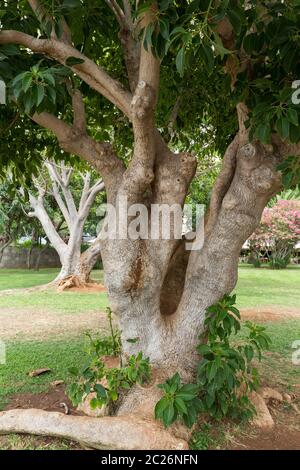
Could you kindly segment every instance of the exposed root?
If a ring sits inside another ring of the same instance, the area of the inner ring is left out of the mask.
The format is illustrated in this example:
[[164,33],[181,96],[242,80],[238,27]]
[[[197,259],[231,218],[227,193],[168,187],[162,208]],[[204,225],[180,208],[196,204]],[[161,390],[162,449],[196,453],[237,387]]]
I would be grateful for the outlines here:
[[68,276],[59,281],[57,285],[57,290],[59,291],[63,291],[70,288],[75,287],[82,287],[82,282],[78,276],[74,275],[69,275],[71,276]]
[[27,409],[25,410],[17,409],[3,412],[0,412],[0,434],[7,434],[11,433],[26,434],[57,437],[72,440],[94,449],[139,450],[183,450],[188,449],[188,445],[186,441],[175,437],[168,432],[157,422],[152,419],[141,419],[134,415],[111,417],[95,418],[79,416],[70,416],[55,412],[48,412],[36,409]]

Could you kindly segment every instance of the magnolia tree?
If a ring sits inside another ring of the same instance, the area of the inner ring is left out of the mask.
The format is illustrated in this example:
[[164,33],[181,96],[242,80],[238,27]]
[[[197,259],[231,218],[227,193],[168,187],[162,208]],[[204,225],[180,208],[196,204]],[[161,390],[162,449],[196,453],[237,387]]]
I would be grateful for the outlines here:
[[[47,237],[58,254],[61,262],[62,267],[60,272],[54,282],[58,283],[62,282],[68,278],[71,283],[84,284],[90,280],[90,274],[92,269],[100,255],[100,240],[97,238],[88,249],[81,253],[81,249],[84,227],[92,205],[96,197],[104,188],[104,184],[101,179],[92,184],[91,179],[91,172],[87,172],[80,174],[82,181],[82,187],[80,200],[77,208],[71,188],[73,169],[66,166],[64,162],[58,164],[52,161],[46,161],[44,165],[48,173],[50,181],[50,186],[44,178],[34,178],[34,184],[38,193],[29,192],[29,201],[33,211],[28,213],[28,216],[37,218],[40,222]],[[45,195],[50,194],[54,199],[60,211],[63,218],[62,222],[66,224],[68,233],[64,240],[59,233],[58,228],[52,220],[47,210],[45,203]]]
[[280,199],[270,208],[265,208],[263,213],[262,220],[259,226],[250,238],[251,247],[255,250],[259,258],[260,253],[266,253],[268,257],[271,252],[271,258],[272,266],[277,267],[286,267],[290,260],[295,248],[295,244],[300,240],[300,200],[284,200]]
[[[300,137],[297,80],[299,76],[299,50],[296,46],[300,22],[299,1],[274,1],[268,8],[265,3],[242,1],[153,1],[107,0],[94,5],[84,0],[58,2],[29,0],[2,7],[0,41],[6,69],[1,68],[1,74],[8,84],[11,106],[18,106],[21,113],[29,114],[33,122],[53,133],[64,152],[76,155],[90,163],[102,176],[107,192],[108,203],[115,209],[107,236],[103,237],[101,250],[107,287],[112,309],[119,319],[124,355],[143,351],[162,378],[177,369],[186,378],[194,374],[198,358],[195,349],[204,326],[206,309],[232,290],[236,284],[239,255],[242,246],[259,224],[262,213],[269,200],[282,188],[282,174],[277,170],[280,164],[287,184],[296,184],[299,176]],[[199,225],[194,246],[177,236],[181,229],[172,217],[168,238],[164,234],[163,224],[152,232],[152,208],[161,204],[183,206],[202,153],[212,154],[216,150],[223,155],[222,167],[214,185],[205,219],[204,243],[198,243],[202,238],[203,225]],[[117,413],[142,412],[155,394],[154,390],[137,388],[128,393]],[[127,229],[130,221],[143,226],[143,234],[130,236]],[[137,205],[147,223],[135,221]],[[111,426],[125,421],[112,417]],[[90,125],[100,122],[97,132]],[[111,429],[105,420],[105,431]],[[19,44],[20,50],[10,48]]]

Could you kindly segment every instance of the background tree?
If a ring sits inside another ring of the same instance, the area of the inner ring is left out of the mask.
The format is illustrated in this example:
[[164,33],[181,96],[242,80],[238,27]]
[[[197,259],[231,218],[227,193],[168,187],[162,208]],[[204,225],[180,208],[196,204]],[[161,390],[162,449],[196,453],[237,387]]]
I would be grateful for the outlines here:
[[[30,0],[6,4],[1,11],[0,42],[4,56],[2,75],[7,81],[11,100],[38,125],[52,131],[64,151],[76,155],[90,163],[103,177],[109,202],[115,205],[126,197],[129,204],[144,203],[184,204],[198,162],[192,150],[207,144],[206,154],[216,150],[223,155],[222,167],[214,185],[206,218],[205,241],[201,251],[185,251],[185,241],[171,240],[105,240],[102,251],[106,283],[113,310],[119,318],[124,352],[128,354],[142,350],[161,374],[169,375],[173,368],[186,376],[194,373],[197,356],[194,349],[203,330],[206,309],[232,290],[236,284],[238,260],[241,247],[258,225],[264,208],[268,202],[281,188],[281,167],[286,185],[298,184],[300,147],[299,108],[292,98],[294,81],[299,78],[299,2],[295,1],[265,3],[231,0],[221,1],[105,1],[97,3],[83,0],[58,2]],[[146,399],[153,400],[154,392],[149,388],[141,398],[141,390],[128,394],[118,413],[127,413],[141,402],[144,411]],[[10,56],[6,47],[19,44],[21,51]],[[99,118],[99,132],[93,132],[89,124]]]
[[29,223],[28,218],[26,215],[26,205],[15,186],[10,180],[9,175],[0,186],[0,261],[6,248],[12,244],[18,244],[21,237],[31,238],[28,253],[27,264],[28,268],[32,267],[30,253],[34,244],[39,245],[39,238],[44,235],[42,234],[38,224],[33,222]]
[[[72,193],[72,183],[73,169],[66,166],[64,162],[58,164],[51,161],[45,161],[44,165],[48,176],[48,180],[41,174],[39,178],[34,178],[34,184],[38,192],[37,196],[31,191],[29,191],[29,201],[33,211],[27,214],[31,217],[36,217],[40,222],[47,237],[59,255],[62,267],[60,272],[55,281],[56,282],[62,281],[66,278],[71,277],[73,282],[80,284],[90,281],[90,273],[100,254],[100,242],[97,238],[90,247],[81,253],[82,242],[85,224],[92,206],[96,197],[104,188],[104,183],[100,180],[93,182],[91,172],[81,173],[82,185],[80,198],[77,208],[74,196]],[[49,214],[45,202],[45,197],[48,192],[53,197],[61,213],[60,217],[61,221],[60,220],[57,227]],[[61,228],[63,222],[67,226],[67,232],[62,237],[57,228]]]
[[251,246],[255,252],[258,260],[262,253],[266,255],[270,261],[270,266],[274,268],[285,268],[289,263],[292,255],[295,249],[295,245],[300,239],[300,200],[289,200],[279,199],[272,207],[264,209],[262,220],[259,226],[250,238],[250,242]]

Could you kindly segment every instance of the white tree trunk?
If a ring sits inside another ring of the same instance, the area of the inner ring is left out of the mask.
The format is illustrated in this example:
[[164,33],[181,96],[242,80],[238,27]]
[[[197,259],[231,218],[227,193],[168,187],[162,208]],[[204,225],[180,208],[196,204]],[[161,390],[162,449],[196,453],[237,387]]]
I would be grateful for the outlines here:
[[74,199],[70,188],[70,184],[73,171],[62,163],[60,168],[55,163],[46,161],[45,164],[49,174],[52,186],[52,194],[63,216],[68,228],[69,234],[68,242],[63,241],[48,214],[45,208],[44,199],[46,191],[39,181],[35,179],[35,184],[39,194],[36,198],[33,194],[29,194],[30,203],[34,211],[28,215],[37,217],[42,225],[45,232],[52,245],[59,255],[62,267],[60,272],[54,282],[59,282],[70,276],[76,277],[80,283],[85,283],[89,281],[91,271],[100,253],[100,244],[98,238],[91,247],[87,249],[85,253],[81,253],[81,246],[85,222],[97,194],[104,189],[104,185],[102,181],[98,181],[93,185],[91,185],[91,176],[89,172],[82,175],[83,183],[83,188],[78,209],[76,207]]

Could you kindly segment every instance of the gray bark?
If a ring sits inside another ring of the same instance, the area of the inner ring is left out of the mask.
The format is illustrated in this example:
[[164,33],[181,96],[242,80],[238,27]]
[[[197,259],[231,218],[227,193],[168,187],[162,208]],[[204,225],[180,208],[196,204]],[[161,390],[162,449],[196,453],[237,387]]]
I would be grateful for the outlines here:
[[75,276],[83,283],[88,282],[91,271],[100,253],[101,246],[97,238],[95,243],[83,253],[81,253],[81,247],[84,225],[89,213],[91,207],[98,193],[104,189],[104,183],[100,180],[91,186],[91,176],[89,172],[82,175],[83,183],[83,188],[78,209],[77,208],[70,187],[71,180],[73,171],[62,163],[60,169],[55,163],[47,161],[45,165],[48,171],[51,182],[51,194],[54,198],[64,218],[68,228],[69,234],[69,238],[66,243],[60,236],[54,224],[50,218],[45,208],[44,201],[46,190],[39,180],[35,180],[35,184],[38,192],[38,197],[30,193],[29,198],[33,211],[29,216],[38,218],[50,242],[59,255],[62,267],[60,272],[55,281],[60,281],[69,276]]

